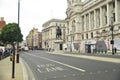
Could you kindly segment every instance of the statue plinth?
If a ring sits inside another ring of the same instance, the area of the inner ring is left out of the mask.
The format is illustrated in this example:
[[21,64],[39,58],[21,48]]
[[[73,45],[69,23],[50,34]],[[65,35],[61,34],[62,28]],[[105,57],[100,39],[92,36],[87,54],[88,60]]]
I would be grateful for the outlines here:
[[65,42],[61,39],[57,39],[53,42],[58,43],[62,43]]
[[57,51],[62,51],[63,49],[63,44],[64,40],[60,39],[57,39],[53,42],[55,43],[54,46],[54,50]]

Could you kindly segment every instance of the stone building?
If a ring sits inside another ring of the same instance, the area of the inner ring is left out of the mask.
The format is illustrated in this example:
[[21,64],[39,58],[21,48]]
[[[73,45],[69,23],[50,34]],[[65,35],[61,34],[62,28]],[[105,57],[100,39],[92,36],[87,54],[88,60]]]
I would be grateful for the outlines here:
[[[43,24],[42,29],[42,46],[44,49],[48,49],[53,51],[54,50],[58,50],[56,51],[61,50],[65,49],[65,46],[64,46],[66,42],[65,43],[66,37],[65,38],[66,30],[65,32],[66,28],[66,21],[64,20],[56,19],[52,19],[48,21]],[[62,32],[61,38],[60,39],[56,38],[56,30],[58,26],[59,26]]]
[[38,30],[37,28],[33,28],[29,33],[27,37],[26,36],[27,46],[31,49],[38,49],[42,48],[41,43],[42,45],[42,38],[41,34]]
[[4,19],[4,17],[0,17],[0,30],[1,32],[2,28],[6,23]]
[[[120,38],[120,5],[120,0],[86,0],[83,2],[80,0],[67,0],[68,6],[66,13],[67,14],[66,23],[67,21],[66,34],[67,44],[71,44],[71,45],[66,47],[70,48],[70,51],[75,51],[86,52],[91,53],[96,46],[96,43],[100,41],[102,41],[104,42],[106,47],[102,47],[103,45],[101,44],[97,46],[99,46],[103,48],[100,49],[105,48],[108,50],[110,49],[111,51],[111,46],[110,42],[111,38],[111,26],[109,25],[113,24],[114,30],[113,32],[114,36],[114,40]],[[116,47],[119,47],[120,49],[120,44]],[[115,46],[117,45],[115,43],[114,46]]]

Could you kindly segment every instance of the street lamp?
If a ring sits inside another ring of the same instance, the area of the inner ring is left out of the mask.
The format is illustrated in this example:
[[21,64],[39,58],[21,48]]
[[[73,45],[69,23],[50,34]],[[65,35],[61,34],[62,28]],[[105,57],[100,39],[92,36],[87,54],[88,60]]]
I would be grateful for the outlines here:
[[[18,26],[19,28],[20,20],[20,0],[18,0]],[[17,53],[17,61],[15,62],[19,63],[19,53]],[[17,50],[19,46],[18,44],[19,44],[17,40]],[[17,37],[18,39],[18,36]],[[17,51],[16,50],[16,52],[17,52]]]
[[111,26],[110,31],[111,29],[111,35],[112,39],[111,39],[112,51],[112,55],[114,55],[114,38],[113,29],[114,31],[113,20],[115,18],[111,17],[111,23],[110,28]]
[[[13,41],[12,46],[12,51],[11,49],[12,55],[12,78],[14,78],[15,74],[15,45]],[[11,33],[15,32],[13,31],[15,30],[11,29]]]
[[70,52],[72,52],[72,31],[70,31],[71,37],[71,41]]

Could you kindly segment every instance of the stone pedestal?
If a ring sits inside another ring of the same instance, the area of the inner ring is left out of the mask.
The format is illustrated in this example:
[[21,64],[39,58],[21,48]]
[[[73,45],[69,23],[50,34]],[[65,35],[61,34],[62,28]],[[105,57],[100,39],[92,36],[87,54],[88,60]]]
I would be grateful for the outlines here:
[[57,51],[62,51],[63,49],[63,40],[59,39],[61,40],[55,40],[54,43],[55,43],[54,46],[54,50]]

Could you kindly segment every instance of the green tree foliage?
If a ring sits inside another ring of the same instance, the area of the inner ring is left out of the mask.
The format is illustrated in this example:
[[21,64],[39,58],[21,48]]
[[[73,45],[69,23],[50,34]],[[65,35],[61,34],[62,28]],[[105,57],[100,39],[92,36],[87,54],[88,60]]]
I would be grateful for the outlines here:
[[15,42],[19,42],[23,41],[23,34],[22,36],[21,31],[20,26],[19,28],[17,23],[10,23],[5,25],[4,25],[1,32],[1,41],[6,44],[13,44]]

